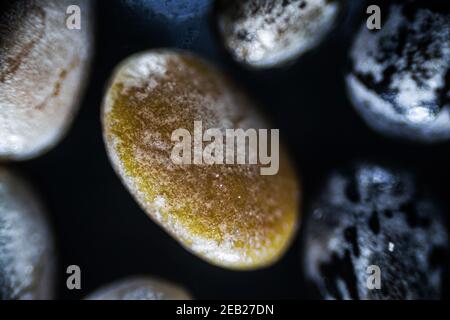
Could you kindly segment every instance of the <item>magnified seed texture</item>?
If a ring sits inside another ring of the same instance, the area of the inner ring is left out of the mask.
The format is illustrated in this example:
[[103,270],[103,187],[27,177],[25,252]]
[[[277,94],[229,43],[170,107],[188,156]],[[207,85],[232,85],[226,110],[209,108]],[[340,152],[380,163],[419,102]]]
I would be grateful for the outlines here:
[[281,65],[296,58],[306,52],[317,46],[334,25],[342,6],[342,1],[312,0],[291,0],[283,1],[271,0],[267,1],[249,0],[222,0],[217,2],[216,15],[216,24],[225,46],[236,60],[251,67],[260,68],[266,68]]
[[[0,160],[21,160],[36,157],[53,146],[62,138],[73,118],[81,99],[92,51],[92,22],[91,9],[92,1],[84,0],[36,0],[32,1],[18,0],[8,1],[0,3]],[[77,4],[75,11],[68,7]],[[77,17],[80,23],[78,28]]]
[[428,143],[450,139],[450,7],[447,2],[430,0],[428,1],[388,1],[381,5],[384,20],[381,30],[368,30],[364,22],[357,34],[350,52],[351,67],[346,79],[349,95],[355,108],[371,128],[387,136]]
[[332,174],[314,205],[307,223],[304,250],[304,261],[307,278],[318,287],[326,299],[440,299],[443,275],[448,255],[448,236],[442,218],[442,212],[434,200],[419,188],[413,176],[408,173],[373,164],[363,163]]
[[185,53],[163,50],[157,50],[142,53],[129,58],[118,67],[113,76],[104,99],[102,116],[105,142],[113,166],[130,192],[145,211],[186,248],[215,265],[239,269],[252,269],[268,265],[278,260],[289,244],[297,224],[297,212],[299,208],[299,188],[295,174],[284,151],[280,147],[279,170],[276,175],[261,175],[261,164],[176,164],[171,158],[174,146],[172,135],[175,130],[182,129],[194,134],[194,121],[201,121],[205,129],[215,128],[223,132],[228,129],[270,128],[246,96],[219,71],[201,59]]

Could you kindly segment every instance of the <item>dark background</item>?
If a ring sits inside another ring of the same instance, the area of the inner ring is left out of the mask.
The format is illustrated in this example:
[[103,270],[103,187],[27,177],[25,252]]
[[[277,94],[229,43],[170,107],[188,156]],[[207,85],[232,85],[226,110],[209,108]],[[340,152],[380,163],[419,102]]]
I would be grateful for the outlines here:
[[[246,69],[234,63],[222,48],[211,24],[211,15],[200,13],[180,24],[178,15],[170,17],[140,8],[133,10],[120,4],[119,0],[97,2],[96,54],[79,114],[66,138],[54,149],[40,158],[13,165],[31,179],[49,210],[56,236],[59,262],[58,267],[58,299],[80,299],[100,286],[128,276],[139,275],[157,276],[180,284],[189,290],[195,298],[213,299],[218,298],[316,298],[316,292],[305,284],[302,271],[299,235],[285,256],[272,267],[257,271],[245,272],[230,271],[212,266],[189,253],[152,221],[138,206],[115,175],[107,158],[101,132],[100,107],[107,79],[118,62],[133,53],[151,48],[176,47],[194,51],[222,68],[246,88],[273,122],[273,128],[280,128],[284,141],[291,153],[301,178],[304,199],[302,207],[303,216],[327,173],[359,159],[390,162],[394,165],[412,169],[442,203],[448,217],[450,205],[450,143],[428,146],[397,142],[380,136],[369,129],[354,111],[347,98],[343,79],[348,41],[352,34],[352,24],[364,16],[364,9],[354,1],[327,40],[318,48],[286,67],[268,71],[254,71]],[[82,290],[69,291],[66,287],[66,267],[72,264],[80,265],[82,272]],[[158,7],[164,7],[163,2],[173,6],[175,1],[151,1],[147,3],[159,2]],[[180,13],[187,9],[182,6],[190,1],[178,0]],[[190,2],[207,4],[209,0],[196,0]]]

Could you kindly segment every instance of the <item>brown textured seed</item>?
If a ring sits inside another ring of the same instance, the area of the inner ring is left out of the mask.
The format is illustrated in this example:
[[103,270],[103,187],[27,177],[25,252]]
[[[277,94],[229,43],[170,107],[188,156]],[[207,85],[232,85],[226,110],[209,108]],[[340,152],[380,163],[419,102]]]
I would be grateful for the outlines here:
[[[69,125],[78,106],[87,73],[92,48],[91,1],[87,0],[36,0],[30,1],[19,0],[0,3],[0,159],[17,160],[32,158],[49,149],[59,141]],[[70,16],[65,12],[70,5],[78,5],[81,10],[81,30],[69,29],[66,24],[66,19]]]
[[21,299],[49,299],[53,297],[54,267],[54,251],[53,240],[41,204],[24,181],[6,169],[0,168],[0,300]]
[[264,68],[278,66],[292,60],[317,46],[334,25],[342,6],[341,0],[268,0],[264,1],[256,0],[217,0],[216,23],[220,34],[225,46],[236,60],[249,66],[257,68]]
[[87,300],[190,300],[191,298],[189,294],[183,289],[165,281],[153,279],[146,277],[135,277],[118,281],[103,287],[86,297]]
[[217,70],[200,59],[187,54],[162,50],[143,53],[130,57],[117,68],[105,97],[102,116],[106,145],[113,166],[128,189],[149,216],[162,226],[187,249],[216,265],[239,269],[250,269],[269,265],[278,259],[287,247],[295,231],[299,201],[299,189],[295,174],[285,154],[280,151],[280,169],[277,175],[261,176],[258,165],[175,165],[170,157],[174,144],[171,140],[171,134],[175,129],[184,128],[193,133],[194,120],[202,120],[205,128],[233,129],[270,128],[257,114],[249,100]]

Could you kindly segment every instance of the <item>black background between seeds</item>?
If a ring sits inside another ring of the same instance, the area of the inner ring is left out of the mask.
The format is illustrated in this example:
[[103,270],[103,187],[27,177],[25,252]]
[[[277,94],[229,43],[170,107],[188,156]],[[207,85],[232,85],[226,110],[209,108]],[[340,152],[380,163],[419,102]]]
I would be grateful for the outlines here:
[[[450,143],[431,146],[415,145],[386,139],[368,129],[352,108],[347,98],[343,80],[348,40],[352,35],[351,23],[345,18],[320,47],[304,56],[291,66],[271,71],[250,71],[235,64],[223,50],[210,24],[210,16],[199,17],[178,28],[174,22],[158,16],[148,19],[143,18],[148,12],[135,13],[126,10],[115,1],[98,1],[97,8],[96,53],[86,92],[82,100],[81,109],[68,135],[56,148],[38,159],[12,165],[31,180],[49,210],[56,237],[58,254],[58,298],[78,299],[102,285],[131,275],[147,275],[160,277],[183,285],[197,298],[317,298],[316,292],[306,284],[302,276],[301,253],[301,231],[285,256],[273,266],[262,270],[247,272],[230,271],[212,266],[189,253],[147,217],[124,188],[114,173],[106,155],[101,133],[100,106],[107,79],[115,65],[130,54],[150,48],[167,47],[188,48],[219,66],[244,87],[260,105],[261,110],[272,120],[274,128],[279,128],[301,177],[304,201],[301,208],[305,212],[329,171],[359,159],[382,160],[413,170],[442,203],[448,218],[450,205]],[[80,265],[82,272],[82,290],[69,291],[65,286],[65,268],[71,264]],[[362,7],[354,6],[351,15],[355,21],[365,13]]]

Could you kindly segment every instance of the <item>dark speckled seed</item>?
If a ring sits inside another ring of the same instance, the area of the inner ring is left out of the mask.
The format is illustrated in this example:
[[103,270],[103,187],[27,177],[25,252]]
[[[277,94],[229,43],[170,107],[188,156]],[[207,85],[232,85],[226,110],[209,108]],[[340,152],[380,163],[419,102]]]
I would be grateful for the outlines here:
[[[318,287],[325,298],[330,299],[435,299],[440,297],[445,258],[448,246],[447,233],[442,222],[440,209],[428,198],[417,189],[413,177],[409,174],[370,164],[361,164],[350,169],[332,174],[319,198],[316,202],[307,223],[304,253],[304,260],[307,277]],[[381,271],[381,290],[368,290],[367,285],[367,267],[377,265]]]
[[428,143],[450,139],[450,6],[448,1],[432,0],[378,1],[381,6],[384,20],[381,31],[369,31],[364,23],[357,34],[350,52],[351,67],[346,79],[349,95],[356,109],[371,128],[385,135]]
[[319,0],[287,0],[283,1],[275,0],[264,1],[254,0],[219,0],[216,7],[216,23],[220,34],[226,47],[237,61],[254,68],[266,68],[281,65],[294,59],[318,45],[325,36],[332,28],[342,7],[341,1]]

